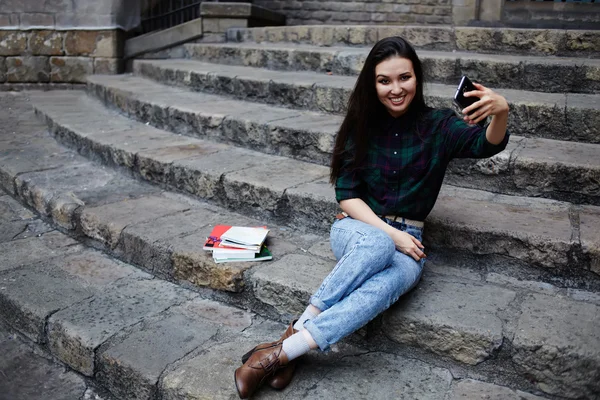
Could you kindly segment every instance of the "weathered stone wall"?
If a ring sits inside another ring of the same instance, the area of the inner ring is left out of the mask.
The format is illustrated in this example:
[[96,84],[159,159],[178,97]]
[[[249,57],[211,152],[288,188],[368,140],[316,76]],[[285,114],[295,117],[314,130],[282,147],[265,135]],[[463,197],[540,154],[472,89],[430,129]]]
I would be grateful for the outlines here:
[[53,30],[0,30],[0,83],[84,83],[86,75],[96,73],[101,74],[118,73],[122,51],[120,48],[122,43],[119,30],[108,30],[98,31],[76,30],[61,31]]
[[83,29],[102,29],[119,28],[127,30],[132,28],[140,23],[140,0],[9,0],[0,0],[0,29],[68,29],[72,28]]
[[83,83],[87,75],[97,73],[105,74],[119,72],[123,50],[123,29],[130,29],[139,23],[140,15],[140,0],[0,0],[0,83],[16,84],[29,83]]
[[502,19],[505,24],[509,26],[539,28],[555,28],[594,29],[600,29],[600,4],[592,3],[566,3],[544,2],[523,2],[507,1],[504,5],[503,10]]
[[406,24],[415,23],[438,24],[452,24],[452,0],[386,0],[326,1],[312,0],[308,1],[302,0],[254,0],[252,3],[286,15],[288,25],[315,24],[350,24],[354,23],[367,24],[371,23]]

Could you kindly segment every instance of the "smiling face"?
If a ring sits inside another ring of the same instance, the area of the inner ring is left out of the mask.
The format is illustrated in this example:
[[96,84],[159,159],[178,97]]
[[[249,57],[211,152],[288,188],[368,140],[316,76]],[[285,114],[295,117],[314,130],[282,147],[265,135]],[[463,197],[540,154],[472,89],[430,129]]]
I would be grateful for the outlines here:
[[398,56],[393,56],[383,61],[376,66],[375,71],[375,82],[377,95],[380,101],[386,108],[391,115],[396,118],[404,114],[408,109],[417,92],[417,87],[418,83],[413,68],[413,64],[409,59]]

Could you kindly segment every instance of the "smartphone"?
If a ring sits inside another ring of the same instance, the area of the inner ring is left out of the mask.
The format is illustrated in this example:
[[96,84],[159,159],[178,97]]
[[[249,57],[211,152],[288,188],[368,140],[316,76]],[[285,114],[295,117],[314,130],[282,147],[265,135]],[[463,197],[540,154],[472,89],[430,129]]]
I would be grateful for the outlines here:
[[[454,103],[458,106],[461,110],[473,104],[480,99],[476,97],[465,97],[463,93],[477,90],[473,84],[467,76],[462,76],[461,80],[458,86],[455,94],[453,98]],[[486,121],[485,119],[478,123],[479,126],[484,126]]]

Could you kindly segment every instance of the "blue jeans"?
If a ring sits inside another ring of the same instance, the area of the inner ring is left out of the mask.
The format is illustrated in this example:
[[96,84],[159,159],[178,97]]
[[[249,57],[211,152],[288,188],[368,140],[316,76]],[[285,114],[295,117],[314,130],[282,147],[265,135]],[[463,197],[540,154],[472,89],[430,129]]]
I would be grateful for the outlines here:
[[[335,267],[325,279],[310,300],[311,304],[322,311],[317,317],[307,321],[304,325],[321,350],[325,351],[333,344],[362,327],[397,301],[400,296],[414,287],[420,279],[424,263],[424,258],[419,262],[397,250],[391,237],[381,230],[363,222],[348,217],[335,221],[331,229],[330,239],[333,252],[338,261]],[[420,241],[422,237],[422,228],[393,222],[386,220],[387,223],[412,235]]]

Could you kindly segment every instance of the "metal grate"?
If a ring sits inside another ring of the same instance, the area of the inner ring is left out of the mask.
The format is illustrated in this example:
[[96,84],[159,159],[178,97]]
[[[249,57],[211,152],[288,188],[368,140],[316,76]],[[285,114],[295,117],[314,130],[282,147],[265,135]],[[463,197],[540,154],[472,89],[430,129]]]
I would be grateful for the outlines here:
[[172,27],[182,23],[187,22],[200,17],[200,5],[202,1],[196,0],[142,0],[142,5],[141,28],[137,33],[139,35]]

